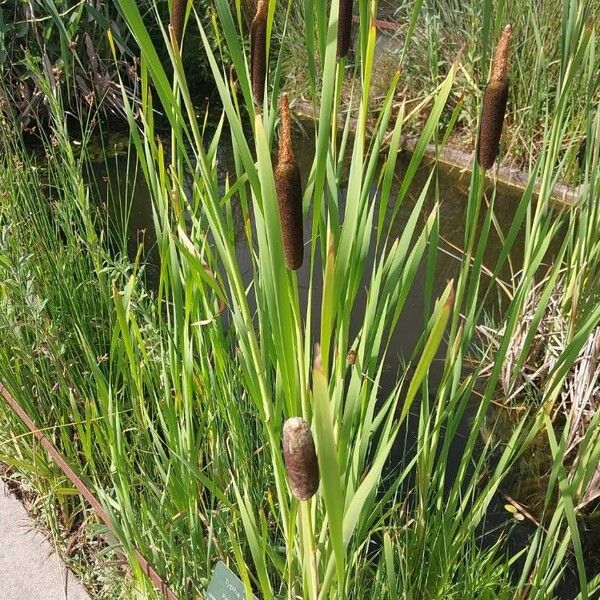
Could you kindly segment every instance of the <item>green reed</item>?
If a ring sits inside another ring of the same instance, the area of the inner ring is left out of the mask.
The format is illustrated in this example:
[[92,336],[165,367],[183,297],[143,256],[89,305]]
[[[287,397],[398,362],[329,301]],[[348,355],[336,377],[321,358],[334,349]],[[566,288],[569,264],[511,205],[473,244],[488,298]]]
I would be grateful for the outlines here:
[[[223,109],[215,130],[210,133],[192,100],[175,38],[162,29],[174,76],[170,81],[133,0],[119,0],[118,5],[140,48],[140,105],[133,105],[124,92],[132,139],[150,198],[162,273],[155,294],[148,291],[139,263],[112,259],[97,228],[79,164],[72,155],[59,104],[53,114],[59,143],[49,144],[69,168],[53,170],[60,192],[50,214],[63,217],[68,241],[59,247],[53,223],[43,217],[34,176],[2,164],[4,221],[17,232],[2,242],[2,268],[13,276],[3,288],[3,326],[9,337],[0,352],[0,375],[40,424],[54,428],[60,446],[96,490],[114,521],[141,594],[153,594],[131,551],[137,547],[183,597],[203,596],[216,559],[224,560],[239,574],[247,591],[261,598],[551,597],[571,560],[577,566],[582,599],[592,594],[570,489],[589,478],[600,443],[592,434],[584,447],[580,468],[569,474],[562,466],[561,437],[542,411],[517,421],[507,443],[497,448],[480,434],[497,393],[509,339],[522,316],[526,296],[543,272],[547,294],[562,272],[570,276],[569,295],[582,309],[574,315],[572,343],[564,350],[544,399],[550,401],[587,335],[600,320],[596,304],[581,301],[596,294],[598,212],[591,200],[598,189],[597,122],[590,118],[584,185],[577,206],[558,209],[551,202],[552,188],[566,171],[560,148],[571,114],[571,96],[593,78],[595,32],[576,2],[564,2],[566,34],[560,90],[544,133],[542,150],[507,232],[495,219],[496,191],[475,162],[465,208],[464,239],[457,279],[440,285],[435,276],[440,249],[440,208],[445,193],[437,185],[437,169],[424,163],[426,145],[449,140],[441,119],[457,80],[456,64],[423,102],[429,113],[399,188],[392,185],[404,132],[418,124],[419,115],[396,97],[403,75],[395,73],[376,116],[370,102],[376,63],[376,1],[358,1],[354,49],[357,66],[356,107],[346,107],[339,92],[347,70],[337,56],[338,8],[305,1],[304,43],[316,62],[307,65],[313,104],[318,108],[313,155],[302,189],[302,214],[306,229],[303,268],[288,270],[275,165],[282,55],[271,36],[287,24],[276,23],[281,8],[270,3],[266,12],[264,90],[257,108],[248,33],[227,0],[214,2],[223,48],[213,48],[202,20],[192,7],[186,27],[198,28]],[[543,431],[554,451],[548,495],[559,499],[519,556],[508,556],[501,539],[484,547],[480,532],[511,468]],[[311,428],[319,474],[318,490],[300,501],[289,486],[282,440],[286,420],[299,417]],[[392,390],[382,391],[385,364],[396,363],[390,340],[424,271],[425,308],[420,339],[398,370]],[[505,332],[489,373],[467,365],[488,296],[499,295],[500,280],[509,294],[503,301]],[[225,175],[218,167],[218,147],[228,135],[232,139],[234,167]],[[391,449],[405,438],[407,425],[417,432],[415,444],[406,442],[402,459],[390,469]],[[411,206],[407,195],[418,169],[430,168],[430,177]],[[505,242],[494,265],[485,264],[485,250],[493,232]],[[154,123],[157,108],[168,118],[172,139],[166,148]],[[250,274],[242,273],[237,243],[248,247]],[[513,252],[519,234],[525,237],[523,257]],[[442,364],[437,385],[430,380],[433,364]],[[220,63],[225,50],[233,63],[233,74]],[[357,325],[352,317],[363,298],[365,307]],[[305,301],[301,295],[301,276],[309,281]],[[392,227],[404,207],[401,233]],[[22,149],[10,146],[4,156],[18,156]],[[27,306],[37,319],[13,311]],[[510,568],[522,560],[518,576]],[[338,116],[345,123],[338,138]]]

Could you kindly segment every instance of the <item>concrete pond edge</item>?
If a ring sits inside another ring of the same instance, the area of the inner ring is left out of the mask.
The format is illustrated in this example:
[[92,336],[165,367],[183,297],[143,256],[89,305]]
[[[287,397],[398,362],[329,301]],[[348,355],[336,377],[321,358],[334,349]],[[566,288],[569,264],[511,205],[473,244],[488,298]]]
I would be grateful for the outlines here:
[[[425,149],[424,158],[431,163],[435,162],[447,169],[459,169],[462,176],[466,173],[471,174],[474,160],[474,152],[468,153],[448,145],[442,149],[434,144],[429,144]],[[523,192],[529,184],[530,175],[528,171],[501,164],[486,173],[486,180],[506,186],[517,192]],[[550,198],[556,205],[566,207],[575,205],[580,195],[582,186],[575,187],[559,182],[553,188]],[[312,103],[302,100],[295,102],[291,108],[295,115],[300,118],[318,121],[318,115],[315,111]],[[400,149],[413,155],[420,136],[412,135],[406,135],[401,140]],[[533,193],[538,196],[542,185],[536,181]],[[338,120],[340,128],[344,126],[345,117],[339,114]],[[356,130],[356,119],[351,119],[350,124],[351,132]]]

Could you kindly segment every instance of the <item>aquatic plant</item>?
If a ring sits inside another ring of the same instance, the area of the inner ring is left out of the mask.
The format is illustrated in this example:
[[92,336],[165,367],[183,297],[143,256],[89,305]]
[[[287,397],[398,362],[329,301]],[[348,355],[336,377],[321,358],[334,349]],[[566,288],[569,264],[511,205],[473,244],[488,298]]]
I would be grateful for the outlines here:
[[351,42],[351,34],[353,14],[353,0],[339,0],[338,30],[337,37],[337,57],[340,58],[346,57],[349,51]]
[[178,47],[181,49],[181,45],[183,34],[187,1],[188,0],[172,0],[171,16],[171,20],[170,24],[173,31],[173,35]]
[[251,59],[251,74],[252,90],[256,104],[262,104],[264,95],[267,61],[267,22],[268,0],[258,0],[255,17],[252,21],[250,31]]
[[288,479],[292,492],[297,499],[305,501],[311,498],[317,491],[319,484],[319,468],[312,433],[308,424],[302,417],[292,417],[283,424],[283,452]]
[[498,155],[501,136],[503,128],[509,89],[508,71],[509,48],[512,31],[511,26],[507,25],[504,29],[496,49],[491,77],[485,88],[482,106],[477,155],[480,166],[484,169],[491,169]]
[[303,238],[302,191],[300,171],[294,157],[291,134],[291,118],[287,94],[282,94],[280,101],[280,132],[277,164],[275,170],[275,183],[277,194],[285,260],[288,268],[295,271],[301,267],[303,260],[304,247]]
[[[306,259],[302,272],[287,269],[273,158],[276,150],[277,118],[270,102],[256,111],[245,26],[228,0],[215,0],[220,47],[208,35],[206,22],[190,6],[223,108],[213,124],[194,104],[180,56],[169,47],[171,64],[167,70],[149,35],[136,0],[119,0],[120,8],[139,45],[144,86],[139,105],[122,93],[153,222],[160,273],[154,289],[146,282],[140,260],[112,263],[89,201],[95,192],[83,180],[64,121],[64,113],[48,84],[46,92],[55,115],[56,137],[44,147],[69,165],[68,178],[51,162],[49,220],[43,217],[39,170],[15,168],[20,155],[6,139],[0,157],[1,204],[0,376],[95,489],[116,524],[119,545],[126,550],[141,596],[153,593],[131,550],[137,547],[184,598],[204,594],[216,560],[224,560],[239,574],[248,596],[316,599],[445,597],[546,599],[556,594],[565,572],[575,564],[580,598],[591,597],[600,584],[587,569],[572,493],[597,464],[600,442],[590,434],[584,461],[572,472],[566,472],[560,447],[566,441],[542,412],[516,421],[505,443],[496,448],[480,436],[496,398],[510,340],[523,318],[523,306],[544,265],[551,265],[550,281],[566,273],[564,307],[582,307],[571,324],[575,335],[556,363],[543,405],[548,405],[590,331],[598,324],[596,249],[600,228],[597,206],[599,117],[594,117],[594,95],[586,97],[589,135],[579,206],[558,208],[551,203],[553,187],[566,168],[560,156],[573,93],[594,81],[595,31],[576,2],[564,1],[565,41],[558,97],[543,137],[543,151],[507,222],[498,219],[498,188],[485,186],[484,172],[474,169],[464,204],[464,230],[452,281],[446,282],[440,259],[446,249],[439,212],[448,192],[439,185],[438,167],[423,160],[426,147],[442,147],[451,136],[454,119],[445,120],[459,65],[453,65],[416,108],[398,99],[401,74],[395,74],[377,112],[371,108],[377,2],[361,2],[362,34],[357,37],[357,101],[348,108],[338,90],[337,6],[311,2],[304,42],[320,60],[319,73],[309,67],[311,100],[321,118],[304,127],[311,135],[301,156],[305,171]],[[502,542],[516,521],[510,512],[493,530],[485,526],[503,500],[501,491],[512,466],[532,449],[540,433],[546,435],[552,456],[547,526],[531,526],[525,543],[513,552]],[[311,429],[319,467],[319,486],[309,503],[290,495],[282,437],[282,423],[300,416]],[[502,289],[505,330],[494,360],[467,364],[485,309]],[[399,179],[398,158],[404,133],[419,126],[420,135]],[[273,54],[270,96],[278,99],[283,75],[281,57]],[[172,131],[168,154],[162,144],[154,116],[160,109]],[[34,450],[27,465],[37,478],[47,477]],[[28,438],[8,432],[9,449],[23,447]],[[501,239],[499,253],[487,253],[493,236]],[[226,138],[231,138],[231,161],[222,160]],[[66,241],[58,243],[54,219],[64,228]],[[423,307],[417,319],[411,309],[415,296]],[[221,56],[231,56],[233,72],[224,67]],[[267,11],[266,33],[275,30]],[[77,502],[67,488],[65,504]],[[418,23],[417,2],[410,22]]]

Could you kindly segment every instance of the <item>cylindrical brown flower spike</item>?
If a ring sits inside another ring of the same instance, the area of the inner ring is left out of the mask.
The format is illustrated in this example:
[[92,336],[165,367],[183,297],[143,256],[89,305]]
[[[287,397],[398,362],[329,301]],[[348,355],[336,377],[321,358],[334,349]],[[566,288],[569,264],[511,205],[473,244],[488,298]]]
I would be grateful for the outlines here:
[[496,49],[492,74],[484,93],[478,143],[478,162],[483,169],[491,169],[498,155],[508,96],[509,85],[508,78],[508,57],[511,34],[511,25],[506,25]]
[[309,500],[316,492],[319,485],[319,468],[312,433],[308,424],[305,420],[299,417],[292,417],[285,422],[283,428],[283,448],[284,460],[290,487],[294,496],[300,500]]
[[182,40],[187,0],[173,0],[172,5],[171,24],[178,47],[181,49],[181,42]]
[[294,158],[291,137],[291,119],[287,95],[283,94],[280,100],[280,117],[281,121],[278,154],[278,160],[275,170],[275,180],[279,209],[279,213],[286,266],[293,271],[300,268],[303,262],[304,247],[303,236],[302,191],[300,172]]
[[351,31],[353,14],[353,0],[339,0],[338,28],[337,47],[337,59],[347,56],[350,47],[351,39]]
[[261,105],[263,101],[265,87],[266,67],[267,58],[266,53],[266,49],[268,0],[258,0],[256,14],[251,24],[251,81],[254,100],[256,104]]

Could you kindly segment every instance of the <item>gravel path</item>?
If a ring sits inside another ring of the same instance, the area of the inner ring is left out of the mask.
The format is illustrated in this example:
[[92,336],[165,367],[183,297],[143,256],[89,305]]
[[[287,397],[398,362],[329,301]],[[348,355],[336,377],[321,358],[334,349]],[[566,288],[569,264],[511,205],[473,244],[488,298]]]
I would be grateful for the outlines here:
[[83,587],[55,553],[53,547],[43,534],[35,530],[34,526],[21,503],[7,491],[4,483],[0,481],[0,600],[90,600],[89,596]]

